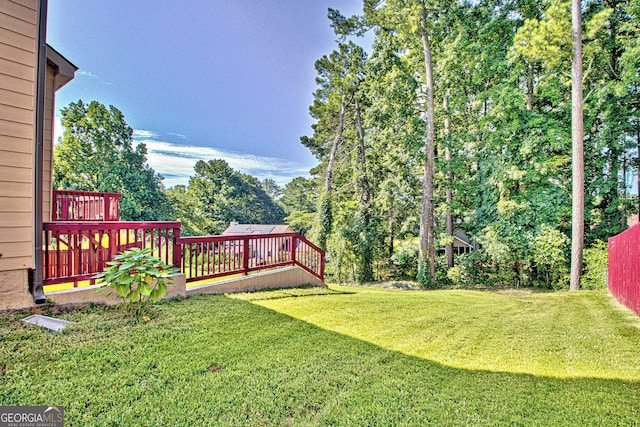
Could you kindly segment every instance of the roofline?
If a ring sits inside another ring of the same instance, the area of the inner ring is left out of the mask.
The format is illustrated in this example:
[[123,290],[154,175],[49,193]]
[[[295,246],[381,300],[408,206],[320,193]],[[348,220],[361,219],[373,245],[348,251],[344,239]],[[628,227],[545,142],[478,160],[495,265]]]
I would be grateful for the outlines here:
[[47,63],[56,67],[57,71],[57,74],[63,76],[64,80],[60,86],[56,88],[56,90],[60,88],[70,81],[75,77],[75,73],[79,68],[72,63],[70,61],[48,44],[46,46],[46,51]]
[[470,247],[473,247],[473,244],[470,243],[465,241],[459,237],[458,236],[454,236],[454,240],[457,240],[466,245]]

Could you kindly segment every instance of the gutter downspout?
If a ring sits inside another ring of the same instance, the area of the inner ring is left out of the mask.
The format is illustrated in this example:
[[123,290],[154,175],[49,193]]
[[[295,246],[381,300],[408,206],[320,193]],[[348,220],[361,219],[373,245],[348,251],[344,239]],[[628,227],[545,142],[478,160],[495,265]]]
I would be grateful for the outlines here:
[[47,0],[40,0],[38,15],[38,36],[36,88],[35,137],[34,158],[35,162],[34,187],[34,266],[30,291],[36,304],[45,304],[46,298],[43,289],[43,252],[42,248],[43,242],[43,174],[45,107],[46,83],[47,52],[46,41],[47,9]]

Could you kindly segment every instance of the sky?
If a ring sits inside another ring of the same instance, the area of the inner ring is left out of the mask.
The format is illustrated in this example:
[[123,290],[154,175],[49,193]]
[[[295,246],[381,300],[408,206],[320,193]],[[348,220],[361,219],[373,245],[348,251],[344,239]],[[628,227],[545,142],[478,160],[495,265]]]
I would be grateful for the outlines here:
[[361,12],[362,0],[87,0],[49,0],[47,42],[79,68],[75,79],[57,92],[55,140],[62,134],[59,109],[81,99],[86,102],[94,100],[117,107],[134,130],[134,141],[147,144],[149,165],[164,177],[165,187],[187,183],[197,160],[225,159],[231,167],[262,179],[270,178],[282,185],[297,176],[305,176],[317,162],[307,149],[300,144],[300,135],[310,135],[313,121],[308,112],[316,87],[314,61],[336,48],[335,37],[327,19],[327,9],[331,7],[349,15]]

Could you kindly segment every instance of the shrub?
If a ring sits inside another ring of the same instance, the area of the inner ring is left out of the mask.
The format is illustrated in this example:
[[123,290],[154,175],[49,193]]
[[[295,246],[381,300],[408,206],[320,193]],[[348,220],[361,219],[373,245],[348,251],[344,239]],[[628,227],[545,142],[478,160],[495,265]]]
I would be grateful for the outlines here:
[[458,266],[454,266],[447,271],[447,276],[452,283],[457,286],[458,286],[462,285],[463,281],[462,280],[462,275],[461,268]]
[[94,276],[95,279],[101,279],[104,284],[98,291],[102,291],[107,288],[112,288],[124,301],[135,305],[138,312],[148,300],[155,302],[167,293],[167,281],[171,281],[168,276],[179,271],[166,264],[158,258],[152,255],[152,250],[148,248],[141,249],[133,248],[114,257],[114,261],[106,262],[109,266],[105,271]]
[[544,287],[555,289],[560,289],[567,286],[569,273],[568,264],[568,259],[569,239],[565,234],[554,228],[543,224],[531,243],[530,250],[532,259]]
[[413,279],[417,276],[418,270],[417,266],[418,262],[418,251],[417,247],[407,245],[403,245],[390,257],[394,267],[393,276],[394,279]]
[[485,249],[479,249],[469,253],[455,256],[455,270],[451,272],[449,277],[457,286],[466,288],[505,287],[512,287],[518,285],[518,277],[513,262],[497,263]]
[[437,289],[452,286],[453,284],[452,280],[448,277],[447,272],[448,269],[446,256],[438,256],[435,261],[435,273],[432,277],[429,273],[429,263],[428,259],[425,259],[419,269],[417,277],[417,281],[426,289]]
[[581,282],[581,287],[584,289],[600,289],[605,287],[605,280],[607,275],[608,265],[608,247],[606,242],[599,240],[597,240],[593,245],[584,251],[584,258],[585,272],[582,277]]

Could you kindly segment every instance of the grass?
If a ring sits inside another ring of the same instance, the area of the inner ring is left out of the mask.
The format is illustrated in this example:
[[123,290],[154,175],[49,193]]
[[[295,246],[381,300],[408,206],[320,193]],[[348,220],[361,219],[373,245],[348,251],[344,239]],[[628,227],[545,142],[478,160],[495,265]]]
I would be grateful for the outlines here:
[[60,335],[18,323],[19,314],[0,316],[0,405],[64,405],[67,425],[516,425],[638,425],[640,418],[640,335],[637,319],[616,306],[606,292],[552,293],[526,295],[463,291],[396,291],[376,289],[337,287],[328,290],[313,288],[241,294],[230,297],[212,295],[165,301],[155,307],[149,323],[126,318],[113,308],[93,307],[56,315],[76,323]]

